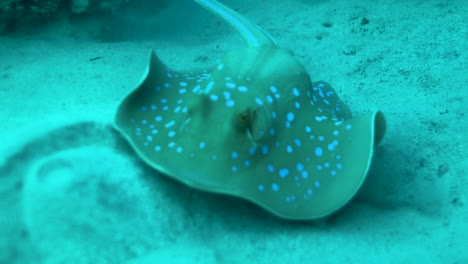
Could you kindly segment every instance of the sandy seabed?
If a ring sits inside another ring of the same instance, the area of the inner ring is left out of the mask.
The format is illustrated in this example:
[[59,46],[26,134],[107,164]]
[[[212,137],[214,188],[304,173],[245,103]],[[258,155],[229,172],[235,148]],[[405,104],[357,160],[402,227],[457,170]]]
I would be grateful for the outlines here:
[[388,128],[384,141],[377,150],[368,179],[355,199],[332,217],[319,223],[284,221],[243,200],[196,191],[163,176],[145,165],[111,127],[118,102],[138,84],[147,64],[150,49],[154,49],[165,63],[176,70],[214,65],[225,52],[244,45],[240,36],[213,16],[189,1],[177,1],[140,28],[134,28],[134,36],[141,32],[146,37],[110,42],[72,37],[77,25],[48,25],[26,33],[17,33],[0,37],[0,198],[0,263],[322,263],[468,263],[467,241],[468,225],[467,130],[468,66],[467,1],[291,1],[224,1],[260,25],[276,39],[279,46],[292,51],[295,57],[305,65],[313,80],[326,80],[357,115],[378,108],[387,116]]

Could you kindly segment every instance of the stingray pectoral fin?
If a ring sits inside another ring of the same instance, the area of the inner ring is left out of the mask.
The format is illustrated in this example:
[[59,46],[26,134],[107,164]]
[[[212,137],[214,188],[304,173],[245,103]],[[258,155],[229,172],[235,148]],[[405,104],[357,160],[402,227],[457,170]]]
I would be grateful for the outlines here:
[[201,87],[202,81],[210,74],[206,70],[202,73],[182,73],[171,70],[158,58],[154,51],[151,51],[149,64],[139,84],[123,99],[119,105],[115,119],[115,128],[125,137],[135,150],[140,157],[153,167],[163,173],[171,175],[173,174],[166,165],[166,160],[171,160],[171,154],[164,155],[167,151],[160,151],[160,148],[166,147],[178,137],[173,136],[169,138],[167,135],[174,135],[180,131],[183,125],[190,121],[190,116],[188,112],[189,106],[194,104],[194,100],[200,100],[193,94],[198,94]]
[[375,111],[374,114],[374,120],[375,139],[374,141],[376,147],[382,140],[385,134],[386,130],[386,121],[382,112],[378,111]]
[[152,50],[150,54],[150,61],[143,75],[137,88],[132,90],[120,103],[116,117],[116,123],[118,128],[126,121],[130,120],[130,117],[127,115],[130,113],[129,108],[136,106],[129,106],[130,103],[137,101],[139,102],[144,101],[145,96],[148,97],[148,93],[154,91],[158,86],[169,85],[167,73],[167,67],[162,63],[153,50]]
[[[138,125],[137,123],[142,122],[142,119],[135,118],[142,113],[142,107],[149,107],[150,103],[148,102],[149,94],[160,86],[164,85],[168,79],[166,66],[162,63],[153,50],[150,52],[150,61],[137,88],[131,91],[120,103],[116,113],[114,126],[128,141],[142,158],[146,160],[134,138],[134,127]],[[163,170],[162,168],[157,168]]]
[[385,120],[383,115],[380,111],[376,111],[360,117],[354,118],[342,124],[346,129],[349,128],[349,133],[341,144],[345,144],[342,160],[343,168],[342,177],[342,181],[337,181],[335,186],[330,189],[330,193],[325,194],[335,203],[334,207],[340,208],[350,200],[358,190],[364,181],[368,173],[373,156],[373,152],[376,145],[383,137],[385,130]]
[[153,88],[157,85],[162,85],[170,79],[170,76],[167,75],[168,71],[168,69],[166,65],[159,59],[154,50],[151,50],[150,55],[150,60],[145,73],[144,74],[140,84],[138,87],[145,87],[150,86]]
[[[265,189],[261,191],[255,190],[241,195],[252,200],[273,213],[283,218],[299,220],[307,220],[321,218],[334,213],[345,205],[352,199],[363,183],[369,170],[375,145],[382,139],[385,132],[385,120],[383,115],[379,110],[366,115],[338,122],[322,122],[320,127],[316,127],[317,135],[331,135],[332,131],[339,132],[322,140],[315,137],[310,140],[303,140],[303,151],[294,159],[288,161],[288,155],[282,155],[281,160],[285,162],[280,167],[288,168],[287,164],[297,164],[290,167],[288,176],[282,178],[275,176],[270,179],[264,178],[260,181],[251,184],[261,184]],[[306,162],[301,162],[301,157],[306,157]],[[272,191],[270,186],[275,187]]]
[[[326,216],[338,210],[349,202],[354,196],[360,188],[367,176],[371,163],[375,146],[381,141],[385,132],[385,120],[383,115],[379,110],[366,115],[351,119],[344,122],[340,125],[347,131],[344,138],[340,141],[342,153],[340,156],[333,156],[341,166],[322,170],[328,172],[321,176],[320,186],[317,190],[313,199],[320,202],[313,203],[308,208],[304,208],[304,212],[297,211],[297,218],[317,218]],[[332,173],[336,170],[336,174]]]

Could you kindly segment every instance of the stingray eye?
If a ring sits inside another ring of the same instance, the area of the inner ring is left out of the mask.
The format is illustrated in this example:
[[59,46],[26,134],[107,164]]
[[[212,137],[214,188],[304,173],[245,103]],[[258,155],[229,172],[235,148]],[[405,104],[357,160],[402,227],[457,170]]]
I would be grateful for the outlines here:
[[244,126],[248,125],[251,121],[252,117],[252,113],[250,109],[247,109],[247,110],[239,114],[238,117],[239,124],[242,126]]
[[238,130],[244,132],[242,131],[250,130],[253,120],[253,116],[254,112],[249,108],[244,111],[235,115],[233,121],[234,121],[234,125]]

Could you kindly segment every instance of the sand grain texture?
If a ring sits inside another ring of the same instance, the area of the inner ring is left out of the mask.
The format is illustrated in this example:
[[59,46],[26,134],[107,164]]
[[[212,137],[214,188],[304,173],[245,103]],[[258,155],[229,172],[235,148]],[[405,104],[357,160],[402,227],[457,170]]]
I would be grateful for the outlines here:
[[110,126],[119,100],[137,85],[144,71],[151,47],[171,68],[185,69],[213,64],[225,52],[243,44],[234,31],[192,3],[177,1],[155,17],[143,18],[127,39],[116,42],[99,42],[92,39],[70,37],[77,26],[49,25],[26,34],[18,33],[0,37],[0,125],[2,141],[0,150],[0,263],[209,263],[396,263],[468,263],[466,236],[468,230],[467,129],[467,29],[466,1],[340,1],[229,1],[225,2],[260,25],[305,65],[313,80],[324,80],[330,83],[356,114],[378,108],[385,113],[388,123],[388,133],[377,151],[369,177],[359,194],[348,206],[321,224],[282,221],[246,201],[196,191],[164,177],[142,163],[119,135]]

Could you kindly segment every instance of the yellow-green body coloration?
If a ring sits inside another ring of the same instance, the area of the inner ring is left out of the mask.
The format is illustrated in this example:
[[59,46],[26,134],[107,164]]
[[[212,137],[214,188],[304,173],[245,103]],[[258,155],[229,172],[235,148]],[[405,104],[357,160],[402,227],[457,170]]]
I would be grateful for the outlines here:
[[[322,82],[312,83],[305,69],[293,57],[270,42],[258,37],[248,43],[253,43],[250,47],[229,52],[218,65],[201,72],[178,73],[170,70],[152,52],[149,68],[141,84],[124,99],[119,108],[116,118],[116,127],[126,137],[138,154],[152,167],[190,186],[207,191],[228,194],[248,199],[281,217],[291,219],[314,219],[329,215],[343,206],[353,197],[363,182],[369,169],[374,147],[382,138],[385,130],[385,120],[379,111],[357,118],[352,118],[351,113],[329,85]],[[199,1],[201,5],[211,4],[217,7],[221,6],[223,12],[234,12],[214,1]],[[266,39],[262,32],[254,29],[249,33]]]

